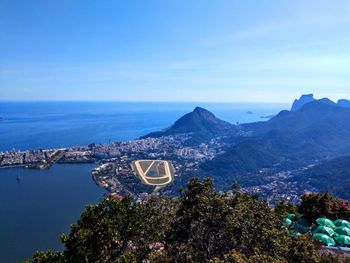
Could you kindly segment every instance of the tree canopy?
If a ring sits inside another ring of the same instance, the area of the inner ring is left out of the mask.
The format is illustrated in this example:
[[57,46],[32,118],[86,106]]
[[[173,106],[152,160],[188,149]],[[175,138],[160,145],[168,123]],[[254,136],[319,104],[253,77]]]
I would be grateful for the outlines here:
[[[253,196],[235,190],[232,194],[221,194],[216,191],[212,181],[208,178],[203,180],[193,179],[188,182],[187,189],[183,191],[180,197],[175,199],[152,198],[141,203],[134,202],[131,198],[127,197],[122,200],[107,199],[103,200],[97,205],[91,205],[86,207],[79,220],[71,226],[70,233],[62,235],[64,250],[60,252],[51,250],[37,253],[27,262],[38,263],[91,262],[141,262],[206,262],[210,263],[259,262],[272,262],[276,263],[289,262],[294,263],[343,262],[331,255],[322,256],[318,252],[318,244],[308,235],[304,235],[298,238],[294,238],[287,234],[283,226],[282,215],[285,211],[296,210],[294,206],[282,205],[277,209],[272,209],[265,201]],[[306,212],[302,205],[299,210]]]

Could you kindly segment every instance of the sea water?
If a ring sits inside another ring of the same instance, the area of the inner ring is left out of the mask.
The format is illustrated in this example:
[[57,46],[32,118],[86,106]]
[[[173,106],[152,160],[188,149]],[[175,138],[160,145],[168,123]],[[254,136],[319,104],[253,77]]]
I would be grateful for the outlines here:
[[157,131],[166,128],[184,114],[190,112],[198,105],[211,111],[219,118],[235,124],[265,120],[260,117],[277,114],[280,110],[288,108],[288,105],[276,104],[204,103],[162,103],[112,102],[0,102],[0,151],[8,150],[13,148],[22,150],[31,149],[65,147],[75,145],[86,145],[92,143],[104,143],[110,141],[131,140],[153,131]]
[[[0,152],[15,148],[20,150],[65,147],[75,145],[86,145],[92,143],[105,143],[110,141],[131,140],[151,132],[166,128],[184,114],[190,112],[197,106],[201,106],[213,112],[217,117],[232,123],[243,123],[267,120],[260,117],[276,114],[283,109],[287,109],[289,105],[275,104],[180,103],[93,102],[0,102]],[[62,249],[59,237],[63,232],[68,232],[70,224],[77,221],[86,204],[98,203],[105,193],[103,189],[99,188],[93,181],[90,174],[93,164],[68,164],[66,165],[54,165],[50,170],[39,170],[19,168],[0,169],[0,262],[20,262],[25,258],[31,257],[36,250],[45,250],[49,248]],[[17,175],[21,178],[18,183],[16,179]]]

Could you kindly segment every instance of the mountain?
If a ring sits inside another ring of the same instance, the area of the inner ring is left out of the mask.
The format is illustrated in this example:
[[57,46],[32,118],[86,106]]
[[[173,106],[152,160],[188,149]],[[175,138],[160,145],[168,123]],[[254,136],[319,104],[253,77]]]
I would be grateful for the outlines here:
[[[223,183],[221,186],[226,187],[224,182],[237,181],[244,186],[257,185],[265,181],[257,172],[263,168],[280,168],[284,170],[293,169],[304,166],[315,161],[343,156],[349,154],[350,150],[350,109],[341,107],[335,103],[327,99],[322,99],[309,102],[297,111],[282,111],[275,117],[268,121],[249,124],[241,125],[242,128],[253,133],[253,136],[240,143],[227,147],[224,153],[203,164],[201,168],[202,173],[213,176],[216,180]],[[219,179],[224,175],[225,179]]]
[[324,98],[325,99],[315,100],[306,104],[296,111],[288,111],[286,110],[282,111],[277,115],[269,120],[265,122],[259,122],[247,124],[242,125],[242,127],[248,130],[252,131],[256,134],[264,134],[272,130],[279,129],[277,130],[296,131],[302,131],[311,127],[314,125],[320,125],[329,123],[333,123],[337,126],[343,126],[342,122],[346,122],[347,125],[350,125],[350,109],[344,108],[339,106],[335,103],[328,99]]
[[[307,164],[321,158],[326,158],[331,154],[336,157],[338,148],[333,151],[328,151],[331,147],[318,142],[308,134],[275,130],[269,132],[260,138],[250,139],[235,145],[227,147],[224,153],[215,157],[215,158],[202,164],[201,169],[202,173],[213,177],[219,186],[223,188],[231,186],[227,183],[236,181],[244,187],[261,184],[265,182],[265,178],[260,175],[258,171],[265,168],[274,169],[290,170]],[[343,151],[344,155],[350,148],[350,143],[347,148]],[[223,174],[225,178],[221,180]]]
[[299,99],[300,100],[296,99],[294,102],[292,106],[291,111],[296,111],[303,107],[306,104],[315,100],[313,96],[313,94],[304,94],[306,95],[302,95]]
[[339,99],[341,100],[338,100],[337,104],[342,107],[346,108],[350,108],[350,100],[343,99]]
[[219,119],[212,113],[205,109],[200,107],[196,107],[193,111],[183,116],[179,119],[171,126],[163,131],[158,132],[154,132],[142,137],[142,138],[151,137],[158,137],[162,136],[178,134],[191,133],[193,138],[197,141],[204,140],[220,134],[229,133],[230,131],[235,129],[235,126],[229,123]]
[[[149,134],[144,137],[157,137],[165,135],[185,133],[191,133],[193,138],[191,144],[198,144],[216,135],[230,135],[223,140],[226,144],[223,153],[216,156],[212,159],[201,164],[197,176],[213,176],[219,189],[228,189],[235,180],[243,186],[249,186],[263,184],[269,180],[260,172],[268,170],[270,174],[278,171],[299,169],[313,163],[349,155],[350,149],[350,109],[342,106],[326,98],[318,100],[313,99],[312,95],[305,95],[300,98],[299,103],[305,103],[296,111],[282,111],[270,120],[246,124],[242,124],[238,127],[216,118],[214,114],[202,108],[198,107],[178,120],[170,127],[163,131]],[[306,103],[307,98],[312,100]]]
[[339,197],[350,200],[350,191],[349,193],[350,185],[350,156],[346,156],[328,160],[322,161],[322,163],[307,170],[300,176],[299,181],[300,184],[307,184],[323,192],[328,191]]

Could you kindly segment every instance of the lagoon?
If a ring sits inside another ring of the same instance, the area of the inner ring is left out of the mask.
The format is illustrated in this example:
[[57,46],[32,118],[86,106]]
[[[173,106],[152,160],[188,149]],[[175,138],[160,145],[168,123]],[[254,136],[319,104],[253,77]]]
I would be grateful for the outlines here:
[[[160,130],[169,126],[181,116],[199,106],[206,108],[222,119],[234,123],[242,123],[266,120],[260,117],[276,114],[283,109],[287,109],[289,105],[277,104],[202,103],[152,103],[120,102],[0,102],[0,151],[5,151],[14,148],[24,150],[31,149],[65,147],[76,145],[86,145],[92,143],[105,143],[109,141],[131,140],[150,132]],[[94,165],[88,164],[55,165],[48,170],[39,170],[20,168],[0,169],[0,262],[20,262],[25,258],[30,258],[36,250],[58,249],[62,248],[59,237],[63,232],[69,232],[69,225],[77,221],[86,204],[97,204],[106,192],[97,186],[92,179],[90,172]],[[21,178],[19,184],[16,179],[19,174]]]
[[[36,250],[46,250],[50,248],[58,249],[62,248],[59,237],[63,232],[69,232],[69,226],[78,219],[86,204],[96,204],[104,196],[105,191],[97,186],[91,178],[90,170],[95,166],[91,164],[62,164],[54,165],[50,170],[40,170],[20,168],[0,169],[0,262],[21,262],[25,258],[30,258]],[[19,183],[16,179],[17,174],[21,178]]]

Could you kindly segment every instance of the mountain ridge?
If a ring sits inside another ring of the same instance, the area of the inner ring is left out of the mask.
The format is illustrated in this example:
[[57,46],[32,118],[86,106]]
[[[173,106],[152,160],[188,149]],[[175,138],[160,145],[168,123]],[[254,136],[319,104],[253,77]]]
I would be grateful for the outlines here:
[[229,132],[235,128],[235,126],[229,123],[218,118],[211,112],[201,107],[197,106],[193,111],[184,115],[180,118],[172,125],[164,130],[163,131],[153,132],[140,138],[155,137],[159,137],[169,135],[181,134],[190,133],[196,141],[209,139],[216,135]]
[[349,108],[350,108],[350,100],[344,99],[339,99],[337,102],[338,105],[342,107]]
[[344,107],[339,101],[336,103],[327,98],[319,99],[314,99],[312,94],[312,100],[304,103],[298,110],[293,111],[283,110],[270,120],[238,125],[236,126],[216,118],[214,114],[198,106],[191,112],[183,116],[167,129],[150,135],[161,136],[182,133],[191,133],[197,145],[216,135],[225,135],[223,152],[217,155],[212,159],[206,161],[200,165],[197,176],[212,176],[220,189],[229,189],[232,182],[236,181],[244,187],[257,185],[266,183],[266,178],[258,172],[266,168],[272,171],[285,170],[292,170],[325,160],[340,158],[349,154],[350,150],[350,108]]
[[[241,125],[242,129],[253,134],[252,136],[236,144],[228,146],[223,154],[219,155],[203,164],[201,168],[201,173],[212,176],[216,181],[229,182],[236,181],[245,187],[264,183],[265,178],[260,176],[258,171],[262,169],[276,169],[293,170],[321,160],[326,160],[334,158],[340,158],[350,153],[350,109],[341,106],[326,98],[318,100],[315,100],[305,104],[297,111],[282,111],[273,118],[265,122],[259,122]],[[228,187],[227,183],[220,184],[223,188]],[[341,195],[341,190],[335,193]],[[221,179],[224,173],[225,178]]]
[[314,96],[313,94],[303,94],[299,99],[295,99],[292,105],[291,111],[296,111],[303,107],[306,104],[310,102],[315,101]]
[[337,115],[341,115],[344,120],[350,120],[350,108],[341,107],[337,104],[330,100],[326,98],[317,100],[304,104],[300,109],[296,111],[292,111],[284,110],[279,113],[274,117],[267,121],[263,122],[258,122],[245,124],[241,125],[247,130],[251,130],[258,134],[263,134],[273,129],[288,130],[292,130],[296,131],[308,128],[310,126],[320,121],[325,120],[331,121],[331,119],[336,117],[338,119]]
[[337,196],[350,200],[350,193],[348,190],[350,187],[350,156],[344,156],[335,158],[328,160],[328,159],[317,165],[308,169],[300,176],[299,180],[299,184],[306,184],[316,188],[320,191],[326,192],[331,192]]

